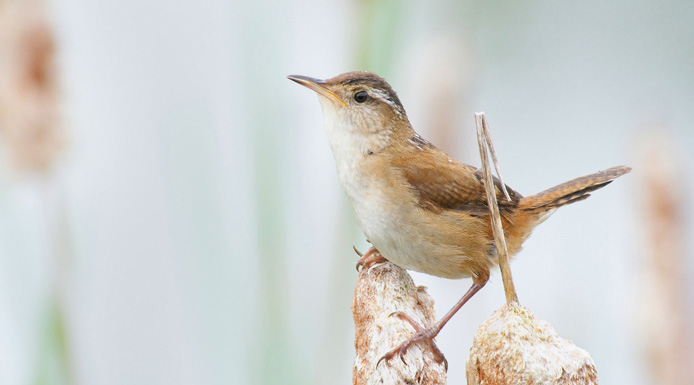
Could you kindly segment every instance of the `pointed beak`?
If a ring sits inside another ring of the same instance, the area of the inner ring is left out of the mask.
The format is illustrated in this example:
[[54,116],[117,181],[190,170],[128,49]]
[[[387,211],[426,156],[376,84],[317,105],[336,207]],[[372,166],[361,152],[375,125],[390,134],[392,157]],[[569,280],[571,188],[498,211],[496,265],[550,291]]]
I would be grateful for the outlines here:
[[288,78],[289,79],[312,90],[325,97],[344,106],[348,105],[343,101],[335,94],[331,91],[325,87],[326,82],[323,80],[300,75],[289,75]]

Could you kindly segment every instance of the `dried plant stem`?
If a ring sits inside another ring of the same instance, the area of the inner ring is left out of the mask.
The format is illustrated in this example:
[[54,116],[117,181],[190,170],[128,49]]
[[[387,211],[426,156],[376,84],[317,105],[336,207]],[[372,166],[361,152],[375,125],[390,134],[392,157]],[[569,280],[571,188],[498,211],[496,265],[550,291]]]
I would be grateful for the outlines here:
[[468,385],[487,384],[501,385],[514,384],[597,384],[597,376],[593,361],[589,354],[572,343],[559,337],[549,323],[535,318],[528,309],[519,306],[512,278],[504,236],[488,154],[490,152],[502,186],[504,186],[486,122],[484,113],[475,113],[478,140],[487,197],[491,215],[492,227],[507,303],[480,326],[476,335],[468,362],[466,366]]
[[478,142],[483,172],[485,177],[485,187],[488,203],[490,209],[493,234],[506,297],[507,303],[518,302],[518,299],[512,277],[504,234],[497,202],[495,190],[489,162],[488,151],[491,152],[495,167],[505,195],[508,197],[499,169],[491,139],[483,111],[475,114]]

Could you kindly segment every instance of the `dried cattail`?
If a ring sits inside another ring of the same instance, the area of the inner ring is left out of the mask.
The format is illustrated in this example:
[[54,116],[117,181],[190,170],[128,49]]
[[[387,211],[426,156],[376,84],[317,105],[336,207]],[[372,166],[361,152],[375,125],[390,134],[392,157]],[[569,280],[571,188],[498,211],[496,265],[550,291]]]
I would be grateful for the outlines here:
[[535,318],[529,310],[514,303],[509,303],[498,310],[480,326],[474,340],[470,355],[466,365],[468,385],[555,384],[597,384],[596,370],[591,356],[584,350],[577,347],[571,341],[560,338],[548,322]]
[[353,383],[357,385],[378,384],[416,384],[441,385],[446,383],[446,370],[444,365],[436,362],[431,351],[418,345],[411,346],[404,357],[404,362],[398,357],[377,364],[380,358],[392,348],[413,335],[414,331],[408,323],[390,315],[397,311],[403,312],[422,325],[430,326],[436,321],[433,306],[433,301],[424,288],[416,286],[406,271],[390,263],[386,262],[362,270],[357,281],[352,307],[356,332],[355,344],[356,354],[353,371]]
[[59,108],[55,64],[55,43],[51,27],[39,2],[7,1],[0,4],[0,135],[6,158],[12,168],[18,171],[47,171],[54,162],[63,146],[64,135],[59,122]]

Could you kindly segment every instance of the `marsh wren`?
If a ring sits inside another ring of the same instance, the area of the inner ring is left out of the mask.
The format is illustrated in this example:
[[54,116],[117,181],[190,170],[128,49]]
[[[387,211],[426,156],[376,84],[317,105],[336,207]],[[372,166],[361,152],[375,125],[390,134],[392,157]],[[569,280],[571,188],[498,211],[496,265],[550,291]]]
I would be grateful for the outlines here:
[[[412,343],[427,342],[440,362],[445,360],[432,341],[449,319],[488,281],[491,267],[498,264],[482,173],[472,166],[457,162],[416,133],[409,122],[404,108],[395,92],[383,78],[368,72],[350,72],[325,80],[292,74],[288,78],[316,92],[322,107],[329,143],[335,159],[340,182],[352,204],[358,223],[373,247],[361,258],[360,263],[366,265],[382,257],[403,268],[449,279],[472,277],[473,284],[456,305],[431,328],[425,329],[403,314],[396,314],[415,328],[415,335],[382,357],[388,360],[396,354],[403,355]],[[614,179],[630,171],[629,167],[620,166],[572,180],[534,195],[524,197],[506,185],[510,200],[501,191],[501,183],[495,178],[495,189],[510,257],[516,254],[535,227],[546,219],[558,207],[588,198],[590,192],[605,186]]]

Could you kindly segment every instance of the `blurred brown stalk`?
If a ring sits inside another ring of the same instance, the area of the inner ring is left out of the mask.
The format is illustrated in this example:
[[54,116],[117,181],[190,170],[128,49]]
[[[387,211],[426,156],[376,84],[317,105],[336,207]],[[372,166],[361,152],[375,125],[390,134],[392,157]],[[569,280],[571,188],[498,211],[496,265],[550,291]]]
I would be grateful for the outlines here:
[[42,3],[34,1],[0,0],[0,134],[6,160],[13,169],[20,172],[35,171],[46,171],[53,164],[63,145],[63,133],[59,124],[59,116],[57,84],[55,69],[55,44],[51,28],[43,9]]
[[673,144],[664,129],[647,134],[643,139],[639,153],[642,157],[640,163],[643,171],[638,190],[642,192],[643,219],[645,248],[643,299],[639,307],[643,310],[644,339],[646,355],[654,383],[669,385],[679,385],[690,384],[694,371],[691,365],[694,354],[692,343],[692,323],[690,319],[691,299],[688,295],[687,284],[687,261],[686,242],[684,233],[686,205],[685,197],[689,196],[685,191],[688,179],[678,162]]
[[[41,343],[39,356],[30,358],[35,366],[32,373],[34,384],[74,384],[69,356],[64,286],[66,281],[64,265],[67,252],[68,237],[66,233],[64,205],[58,184],[60,180],[52,172],[64,143],[64,134],[60,121],[60,109],[57,74],[55,67],[55,39],[44,3],[40,1],[0,0],[0,136],[3,170],[22,175],[36,175],[41,183],[32,184],[32,188],[40,190],[43,209],[43,222],[51,224],[44,229],[45,253],[56,260],[52,283],[43,318],[37,322]],[[33,324],[35,320],[24,320]]]

